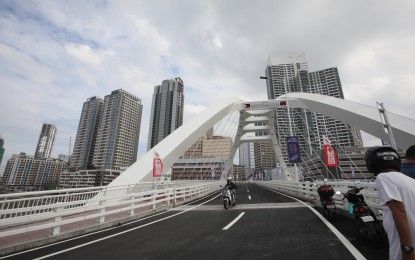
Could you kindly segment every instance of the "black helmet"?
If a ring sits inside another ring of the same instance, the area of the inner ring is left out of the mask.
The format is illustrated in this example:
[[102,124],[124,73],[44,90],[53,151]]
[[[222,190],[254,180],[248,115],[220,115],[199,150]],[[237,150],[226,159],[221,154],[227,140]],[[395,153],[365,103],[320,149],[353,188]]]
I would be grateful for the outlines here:
[[379,174],[384,168],[392,168],[396,170],[396,171],[400,171],[401,165],[401,160],[399,155],[395,149],[391,147],[384,146],[382,147],[376,147],[370,148],[366,151],[365,156],[365,161],[368,171],[374,173],[375,176]]

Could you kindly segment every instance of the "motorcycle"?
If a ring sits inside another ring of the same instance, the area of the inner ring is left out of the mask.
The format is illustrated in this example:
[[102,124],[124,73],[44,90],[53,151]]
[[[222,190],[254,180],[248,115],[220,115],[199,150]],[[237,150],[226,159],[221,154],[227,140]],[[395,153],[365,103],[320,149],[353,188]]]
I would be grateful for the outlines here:
[[375,243],[378,247],[382,247],[382,237],[384,233],[383,225],[377,218],[373,211],[369,207],[365,201],[363,195],[359,193],[365,187],[348,186],[349,190],[343,194],[343,199],[347,199],[349,203],[349,213],[353,215],[355,220],[357,224],[360,228],[360,232],[364,234]]
[[236,205],[236,201],[235,196],[233,196],[230,190],[226,185],[222,190],[222,192],[221,192],[224,208],[227,209],[231,206],[235,206]]
[[324,184],[319,187],[318,187],[317,191],[320,198],[321,205],[325,216],[330,222],[336,221],[336,207],[334,199],[333,201],[334,190],[331,186],[326,184],[327,180],[328,179],[324,179]]

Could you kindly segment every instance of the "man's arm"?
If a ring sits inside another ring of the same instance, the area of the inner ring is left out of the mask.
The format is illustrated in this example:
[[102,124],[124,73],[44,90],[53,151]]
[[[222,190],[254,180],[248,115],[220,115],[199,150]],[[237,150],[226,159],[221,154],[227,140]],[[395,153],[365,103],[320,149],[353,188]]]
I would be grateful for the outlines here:
[[[401,244],[404,244],[412,246],[414,245],[413,242],[410,229],[404,203],[396,200],[392,200],[388,202],[387,201],[387,205],[391,210],[396,228],[398,232]],[[405,260],[405,255],[409,254],[408,253],[402,252]],[[415,255],[413,255],[412,258],[407,258],[410,259],[415,259]]]

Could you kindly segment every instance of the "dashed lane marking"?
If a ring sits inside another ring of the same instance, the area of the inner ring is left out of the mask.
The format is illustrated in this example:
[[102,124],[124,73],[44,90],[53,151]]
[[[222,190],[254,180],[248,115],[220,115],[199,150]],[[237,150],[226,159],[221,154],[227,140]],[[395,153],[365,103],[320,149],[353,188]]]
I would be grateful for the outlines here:
[[[253,209],[265,209],[286,208],[291,208],[306,207],[305,205],[299,202],[291,202],[289,203],[272,203],[250,204],[237,204],[236,206],[229,208],[232,209],[238,210]],[[194,211],[205,210],[224,210],[223,205],[202,205],[192,210]],[[186,205],[188,206],[183,206],[180,208],[174,208],[170,210],[172,211],[183,211],[193,206],[189,205]]]
[[224,226],[223,230],[227,230],[237,222],[245,213],[246,212],[241,212],[243,213],[239,214],[237,218],[236,218],[230,223],[225,227]]

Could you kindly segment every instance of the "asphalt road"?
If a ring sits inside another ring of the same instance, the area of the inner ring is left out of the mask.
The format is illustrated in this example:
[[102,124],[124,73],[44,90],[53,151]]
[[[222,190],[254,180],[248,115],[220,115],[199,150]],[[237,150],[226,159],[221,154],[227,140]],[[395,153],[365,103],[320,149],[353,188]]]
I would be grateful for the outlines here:
[[296,200],[252,184],[238,186],[238,205],[227,210],[223,208],[219,192],[185,206],[100,232],[10,256],[6,259],[115,259],[216,259],[287,259],[291,260],[302,259],[356,259],[360,253],[367,259],[386,260],[388,256],[387,244],[384,248],[377,248],[359,232],[351,219],[341,216],[333,225],[346,239],[339,237],[317,215],[321,210],[317,209],[317,214],[304,204]]

